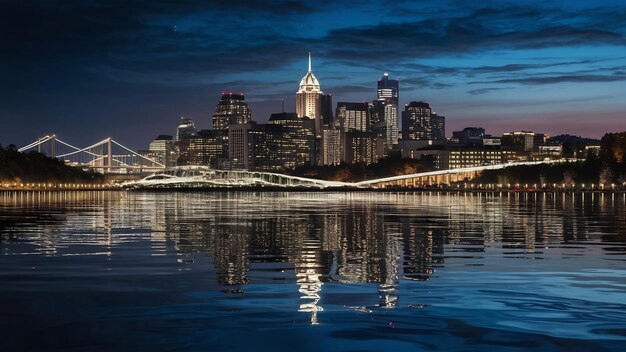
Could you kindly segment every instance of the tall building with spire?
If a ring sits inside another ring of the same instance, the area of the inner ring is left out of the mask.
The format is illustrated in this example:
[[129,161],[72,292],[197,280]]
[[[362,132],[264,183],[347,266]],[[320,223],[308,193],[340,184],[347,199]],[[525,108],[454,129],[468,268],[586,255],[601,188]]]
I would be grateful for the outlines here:
[[318,81],[312,72],[311,57],[309,52],[308,67],[308,71],[302,79],[300,83],[299,89],[296,95],[296,112],[299,118],[306,116],[316,121],[315,123],[316,136],[320,137],[322,123],[321,119],[322,115],[321,97],[323,94]]

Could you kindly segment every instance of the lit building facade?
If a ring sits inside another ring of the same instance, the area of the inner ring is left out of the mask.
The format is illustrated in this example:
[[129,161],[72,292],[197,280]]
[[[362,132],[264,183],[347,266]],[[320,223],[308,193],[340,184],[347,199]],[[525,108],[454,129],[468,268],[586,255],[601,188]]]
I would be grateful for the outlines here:
[[229,126],[228,133],[229,148],[228,149],[230,164],[232,169],[252,170],[252,162],[254,147],[251,138],[250,139],[253,126],[257,124],[253,122],[248,122],[250,123],[233,125]]
[[445,140],[445,118],[434,113],[428,103],[414,101],[406,105],[402,115],[402,138],[406,140]]
[[322,119],[322,106],[321,102],[323,93],[321,90],[319,82],[312,72],[311,60],[311,56],[309,52],[308,71],[302,79],[300,83],[299,89],[296,94],[296,110],[297,116],[301,118],[307,116],[315,121],[316,135],[317,137],[321,133]]
[[281,126],[282,130],[279,137],[282,141],[283,148],[280,152],[283,161],[282,166],[286,169],[291,169],[303,165],[311,165],[315,163],[315,144],[316,140],[315,135],[315,125],[316,121],[307,117],[300,117],[295,113],[279,113],[270,115],[269,123],[275,125]]
[[153,158],[158,162],[169,167],[176,165],[176,154],[174,146],[173,136],[169,135],[160,135],[149,143],[149,156]]
[[321,164],[326,166],[335,165],[339,165],[341,162],[341,132],[338,128],[330,127],[323,127],[322,132],[322,142],[321,151],[322,155],[321,160]]
[[363,163],[367,165],[375,163],[384,155],[385,138],[372,131],[363,132],[363,131],[352,130],[344,133],[344,156],[343,161],[348,164]]
[[383,77],[377,83],[377,108],[377,114],[380,121],[384,121],[386,125],[387,136],[386,137],[388,146],[390,147],[398,143],[398,114],[399,92],[399,80],[389,80],[388,73],[384,73]]
[[192,118],[185,117],[181,117],[177,128],[176,137],[176,141],[180,141],[180,140],[188,138],[192,136],[196,133],[195,125]]
[[224,168],[228,161],[228,131],[222,130],[201,130],[195,136],[179,141],[179,165],[200,165],[209,166],[213,168]]
[[346,132],[350,130],[355,130],[364,132],[368,130],[370,117],[370,105],[365,102],[361,103],[345,102],[337,102],[336,118],[342,131]]
[[213,129],[226,131],[230,125],[243,124],[251,121],[251,111],[247,103],[243,93],[223,93],[220,100],[217,105],[212,118]]
[[544,145],[547,138],[546,134],[540,134],[529,131],[516,131],[514,132],[507,132],[503,133],[502,138],[502,146],[504,149],[519,152],[530,152],[539,148],[537,147]]
[[432,139],[432,135],[430,119],[432,112],[428,103],[422,102],[411,102],[405,106],[405,110],[402,114],[402,138],[406,140],[427,140]]
[[313,164],[315,147],[314,120],[307,117],[303,118],[298,117],[296,113],[279,113],[270,115],[269,124],[257,124],[253,122],[230,126],[228,132],[229,145],[228,152],[231,168],[236,169],[244,169],[252,171],[282,171],[304,165]]

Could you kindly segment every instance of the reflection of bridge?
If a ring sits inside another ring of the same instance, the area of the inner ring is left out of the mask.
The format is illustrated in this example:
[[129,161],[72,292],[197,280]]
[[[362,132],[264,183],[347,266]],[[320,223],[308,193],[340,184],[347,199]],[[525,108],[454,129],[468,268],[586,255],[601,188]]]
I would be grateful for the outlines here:
[[129,172],[146,170],[153,171],[165,168],[165,165],[142,155],[128,148],[117,142],[110,137],[94,144],[83,148],[79,148],[61,140],[55,135],[47,135],[30,144],[18,149],[21,153],[32,150],[36,150],[51,157],[59,159],[72,166],[83,168],[100,170],[104,172]]
[[244,187],[314,188],[320,189],[335,188],[375,188],[398,187],[417,187],[429,185],[450,185],[454,183],[472,179],[485,170],[495,170],[515,166],[525,166],[563,162],[566,160],[551,160],[547,161],[519,162],[445,170],[419,173],[384,178],[352,183],[347,182],[329,181],[300,177],[276,173],[245,171],[217,170],[201,166],[184,166],[167,169],[138,181],[127,182],[124,186],[140,188],[188,188],[221,187],[231,188]]

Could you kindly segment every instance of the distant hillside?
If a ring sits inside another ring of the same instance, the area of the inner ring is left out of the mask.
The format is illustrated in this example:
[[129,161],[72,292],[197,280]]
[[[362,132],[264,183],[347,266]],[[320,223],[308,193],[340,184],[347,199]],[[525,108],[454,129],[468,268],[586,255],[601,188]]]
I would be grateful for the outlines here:
[[357,182],[372,179],[409,174],[421,172],[431,171],[432,167],[426,164],[421,161],[409,159],[401,159],[399,155],[395,155],[379,160],[377,164],[366,165],[362,163],[349,165],[343,164],[335,166],[305,166],[299,167],[291,172],[292,175],[326,180],[346,182]]
[[563,134],[551,137],[550,136],[549,142],[555,144],[561,144],[580,145],[584,146],[589,145],[600,145],[600,140],[597,139],[587,138],[579,136],[575,136],[567,134]]
[[[599,156],[590,153],[585,161],[562,164],[510,167],[505,169],[484,171],[474,182],[511,184],[520,183],[526,184],[579,183],[602,183],[606,184],[615,183],[621,184],[626,182],[626,132],[610,133],[604,135],[602,140],[594,143],[601,146]],[[568,137],[578,138],[582,140],[591,141],[595,140],[569,136],[564,140],[574,140]]]
[[104,179],[103,175],[91,172],[85,172],[80,169],[68,166],[61,161],[57,159],[50,158],[43,154],[36,152],[22,153],[17,151],[17,148],[13,144],[6,148],[0,147],[0,182],[15,182],[26,183],[31,182],[35,183],[39,182],[44,183],[69,183],[73,182],[94,183],[101,183]]

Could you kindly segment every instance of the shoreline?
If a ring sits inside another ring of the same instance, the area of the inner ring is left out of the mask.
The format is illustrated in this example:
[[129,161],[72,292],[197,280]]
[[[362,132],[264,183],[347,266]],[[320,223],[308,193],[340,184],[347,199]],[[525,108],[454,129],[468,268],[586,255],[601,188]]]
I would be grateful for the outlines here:
[[152,193],[175,193],[242,192],[246,193],[253,192],[269,193],[274,192],[307,193],[410,193],[421,193],[470,194],[476,193],[493,194],[497,193],[518,194],[581,194],[585,193],[602,194],[626,194],[626,189],[618,188],[593,189],[569,188],[524,189],[502,188],[472,188],[450,187],[422,187],[408,188],[402,187],[368,188],[339,187],[319,188],[295,187],[286,188],[280,187],[174,187],[152,188],[124,188],[112,185],[95,185],[91,187],[87,186],[77,187],[20,187],[0,188],[0,193],[15,193],[46,192],[56,193],[65,192],[128,192],[139,193],[143,192]]

